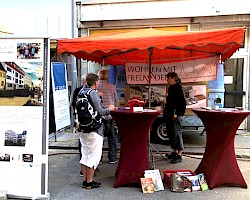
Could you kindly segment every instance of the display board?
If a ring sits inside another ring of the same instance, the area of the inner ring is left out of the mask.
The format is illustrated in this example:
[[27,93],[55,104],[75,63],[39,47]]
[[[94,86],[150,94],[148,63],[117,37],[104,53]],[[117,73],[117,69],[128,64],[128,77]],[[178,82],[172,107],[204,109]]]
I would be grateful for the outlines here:
[[0,175],[1,179],[0,184],[0,190],[6,190],[8,198],[33,199],[42,198],[49,199],[48,186],[48,118],[49,103],[48,100],[49,76],[50,72],[49,67],[49,38],[0,38],[0,114]]
[[67,79],[66,64],[64,63],[56,62],[52,62],[51,67],[52,86],[53,90],[53,95],[54,109],[55,117],[56,131],[57,131],[68,126],[70,126],[70,121],[69,102],[68,87],[67,83]]

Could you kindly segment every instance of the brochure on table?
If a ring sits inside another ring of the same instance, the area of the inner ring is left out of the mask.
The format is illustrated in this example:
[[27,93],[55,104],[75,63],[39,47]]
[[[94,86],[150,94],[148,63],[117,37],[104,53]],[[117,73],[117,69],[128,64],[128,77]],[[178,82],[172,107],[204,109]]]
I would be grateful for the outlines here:
[[49,67],[49,38],[9,38],[0,38],[0,114],[0,175],[1,179],[0,184],[0,190],[6,190],[8,197],[11,197],[23,199],[28,198],[40,198],[49,199],[48,186],[48,141],[49,104],[48,100],[49,88],[49,76],[50,72]]

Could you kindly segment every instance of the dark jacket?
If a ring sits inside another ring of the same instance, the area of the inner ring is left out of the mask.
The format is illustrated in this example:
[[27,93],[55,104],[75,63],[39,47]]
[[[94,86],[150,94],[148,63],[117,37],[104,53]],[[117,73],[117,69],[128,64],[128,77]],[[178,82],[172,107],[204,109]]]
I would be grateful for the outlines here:
[[83,88],[83,85],[75,89],[73,95],[72,100],[72,104],[71,104],[73,108],[73,112],[75,112],[75,108],[77,99],[77,96],[82,88]]
[[168,94],[166,98],[166,102],[163,113],[164,117],[169,116],[174,116],[175,113],[178,116],[184,116],[186,107],[186,103],[183,92],[182,87],[179,83],[177,83],[175,84],[170,86],[168,90]]

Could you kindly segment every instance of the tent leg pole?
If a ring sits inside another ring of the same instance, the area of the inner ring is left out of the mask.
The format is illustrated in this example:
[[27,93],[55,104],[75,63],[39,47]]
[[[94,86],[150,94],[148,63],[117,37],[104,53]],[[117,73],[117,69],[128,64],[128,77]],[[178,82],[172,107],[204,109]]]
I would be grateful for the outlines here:
[[149,80],[149,84],[148,97],[148,107],[151,108],[151,78],[152,68],[151,63],[152,65],[152,60],[153,48],[151,47],[148,49],[149,53],[149,78],[148,76]]

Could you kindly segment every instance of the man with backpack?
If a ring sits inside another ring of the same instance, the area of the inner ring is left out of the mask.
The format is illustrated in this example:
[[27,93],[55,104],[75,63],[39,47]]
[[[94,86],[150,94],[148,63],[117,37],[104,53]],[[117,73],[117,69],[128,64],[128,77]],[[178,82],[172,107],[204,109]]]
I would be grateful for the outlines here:
[[[98,87],[98,76],[92,73],[86,74],[86,87],[82,88],[78,95],[76,103],[76,114],[77,122],[81,131],[80,134],[81,150],[82,156],[80,162],[83,175],[83,182],[82,187],[87,189],[98,188],[102,184],[93,180],[95,170],[100,162],[102,154],[104,126],[101,122],[102,119],[101,116],[108,115],[110,111],[115,109],[115,105],[110,105],[106,108],[102,108],[101,104],[101,100],[96,90]],[[88,117],[91,116],[92,120]]]

